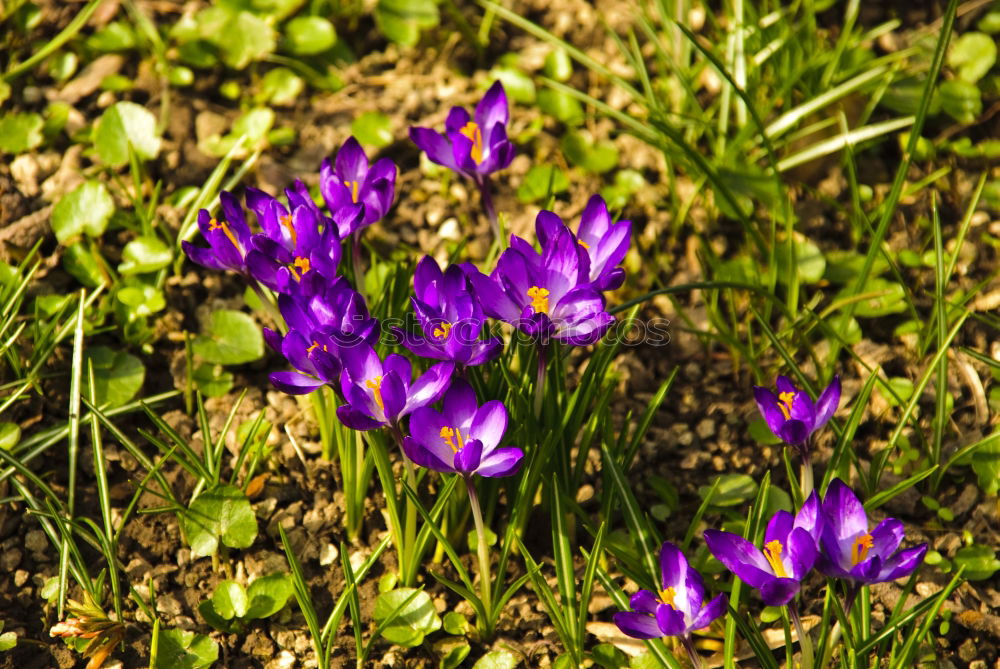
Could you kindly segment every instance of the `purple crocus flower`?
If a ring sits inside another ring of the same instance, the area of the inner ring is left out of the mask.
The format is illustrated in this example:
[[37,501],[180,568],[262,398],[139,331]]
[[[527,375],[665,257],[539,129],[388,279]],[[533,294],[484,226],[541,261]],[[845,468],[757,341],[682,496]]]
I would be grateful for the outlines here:
[[362,298],[342,277],[330,282],[318,274],[307,274],[300,283],[295,284],[291,293],[278,295],[278,306],[289,331],[284,335],[264,327],[264,339],[276,351],[282,354],[297,371],[284,371],[271,373],[270,380],[277,388],[290,394],[303,394],[311,392],[325,384],[331,384],[337,391],[342,368],[339,358],[340,350],[362,342],[372,345],[378,336],[378,323],[369,314]]
[[320,173],[320,189],[328,209],[335,216],[346,208],[350,211],[361,205],[363,209],[361,217],[340,223],[340,237],[345,238],[364,225],[368,225],[383,218],[393,203],[397,170],[396,165],[388,158],[380,159],[370,166],[367,156],[358,141],[352,136],[340,148],[333,163],[328,159],[324,159]]
[[754,386],[754,395],[760,411],[773,433],[788,444],[795,446],[805,443],[812,434],[824,426],[830,419],[838,407],[841,391],[839,376],[835,376],[815,403],[805,391],[797,389],[787,376],[779,376],[776,383],[778,394],[759,386]]
[[[624,220],[613,223],[605,201],[600,195],[594,195],[589,200],[581,216],[581,221],[576,236],[579,246],[583,249],[587,267],[582,273],[597,291],[615,290],[624,283],[625,273],[619,266],[630,247],[631,221]],[[536,219],[536,234],[543,249],[559,229],[566,226],[554,212],[541,211]]]
[[671,636],[689,637],[693,631],[705,628],[726,612],[727,597],[722,593],[704,604],[705,590],[703,580],[699,572],[691,568],[685,556],[673,543],[667,541],[662,544],[660,556],[661,574],[661,589],[655,593],[649,590],[640,590],[630,598],[631,611],[615,613],[613,620],[623,633],[633,638],[650,639]]
[[454,363],[444,362],[434,365],[416,380],[412,380],[412,366],[409,360],[398,354],[389,354],[383,362],[369,344],[362,342],[350,347],[339,347],[339,357],[343,366],[341,377],[341,391],[348,404],[337,407],[338,418],[348,427],[360,430],[368,430],[387,426],[395,428],[401,418],[419,408],[437,401],[448,387],[454,368]]
[[[320,219],[318,209],[299,204],[289,214],[282,215],[278,226],[288,237],[278,240],[266,233],[252,236],[253,249],[248,252],[246,261],[249,273],[262,284],[280,293],[287,293],[308,274],[315,273],[331,281],[335,281],[342,252],[339,238],[334,225],[324,225]],[[269,216],[259,217],[262,222],[269,219],[279,205],[275,199],[274,204],[268,206]]]
[[487,477],[503,477],[513,475],[520,467],[524,453],[520,448],[512,447],[498,448],[508,424],[508,412],[500,401],[492,400],[479,407],[474,389],[462,379],[455,379],[444,396],[443,409],[439,412],[428,406],[416,409],[411,416],[409,425],[411,434],[403,440],[403,450],[414,463],[440,472],[461,474],[468,478],[475,474]]
[[818,496],[814,490],[796,515],[780,509],[772,518],[765,531],[764,548],[759,549],[746,539],[734,533],[715,530],[705,530],[704,537],[710,552],[734,574],[759,591],[765,604],[771,606],[782,606],[788,604],[799,590],[802,581],[815,564],[818,556],[818,540],[823,527]]
[[251,246],[251,233],[246,221],[244,211],[237,198],[227,191],[220,193],[220,201],[223,214],[223,220],[212,217],[206,209],[199,210],[197,222],[202,235],[209,244],[208,248],[198,247],[187,241],[182,241],[182,248],[192,261],[208,269],[221,270],[229,269],[243,274],[247,274],[246,255]]
[[509,118],[508,103],[501,81],[495,81],[477,106],[473,118],[462,107],[453,107],[446,120],[446,135],[424,127],[411,127],[410,138],[433,162],[445,166],[478,182],[486,175],[507,167],[513,159],[514,147],[507,137],[506,127]]
[[486,314],[511,324],[544,345],[551,338],[572,345],[587,345],[598,341],[615,319],[605,311],[603,297],[588,283],[586,262],[581,260],[580,246],[567,227],[554,228],[541,254],[525,241],[512,235],[511,246],[499,258],[496,269],[487,277],[470,264],[463,265]]
[[415,297],[411,300],[417,317],[425,336],[414,335],[399,328],[393,328],[402,344],[414,354],[432,359],[449,360],[461,365],[476,366],[494,359],[501,353],[502,340],[491,336],[484,340],[479,339],[485,320],[482,308],[472,290],[467,277],[460,267],[452,265],[443,273],[433,258],[426,256],[418,263],[414,276]]
[[851,489],[841,479],[833,479],[821,504],[825,522],[820,535],[822,551],[817,567],[824,575],[848,580],[854,585],[881,583],[907,576],[922,562],[928,548],[927,543],[897,551],[905,533],[903,524],[897,519],[887,518],[870,530],[865,508]]

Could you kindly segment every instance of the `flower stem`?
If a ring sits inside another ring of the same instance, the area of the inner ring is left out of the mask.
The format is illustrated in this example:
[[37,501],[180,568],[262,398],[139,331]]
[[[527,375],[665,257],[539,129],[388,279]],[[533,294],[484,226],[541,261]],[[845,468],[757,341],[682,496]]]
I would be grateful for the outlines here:
[[807,453],[803,452],[800,473],[800,483],[803,499],[806,500],[812,492],[814,488],[814,480],[812,464]]
[[352,245],[352,269],[354,277],[355,289],[363,298],[368,299],[365,294],[364,277],[361,270],[361,250],[360,231],[356,231],[351,235]]
[[694,646],[692,637],[689,633],[680,637],[691,662],[693,669],[701,669],[702,665],[701,659]]
[[487,620],[480,621],[487,637],[492,635],[491,616],[492,618],[490,562],[488,545],[480,505],[474,483],[471,476],[466,476],[465,479],[477,534],[481,597]]
[[493,233],[498,245],[502,248],[503,244],[502,234],[499,226],[498,217],[492,199],[489,182],[485,176],[477,175],[475,181],[479,191],[483,209],[490,223]]
[[796,603],[792,601],[788,603],[787,608],[798,635],[801,654],[801,661],[800,665],[801,669],[813,669],[814,653],[811,638],[805,631],[802,626],[798,612]]
[[535,391],[534,408],[536,417],[541,420],[544,395],[545,377],[548,348],[546,344],[539,344],[537,349],[538,355],[538,361]]
[[[403,538],[405,550],[401,551],[405,562],[400,566],[404,584],[408,586],[412,585],[416,575],[418,557],[411,553],[415,549],[416,539],[417,509],[414,501],[408,496],[404,494],[402,496],[405,500],[406,508],[403,532]],[[403,450],[403,434],[398,426],[394,426],[391,430],[401,454],[407,479],[407,483],[413,491],[417,492],[417,484],[416,475],[413,463]]]

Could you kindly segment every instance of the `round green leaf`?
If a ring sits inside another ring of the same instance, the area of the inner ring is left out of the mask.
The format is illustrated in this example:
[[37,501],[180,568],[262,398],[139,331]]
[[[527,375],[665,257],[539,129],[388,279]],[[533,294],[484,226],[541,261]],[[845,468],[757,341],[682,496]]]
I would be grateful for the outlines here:
[[231,548],[245,548],[251,545],[256,537],[258,529],[255,515],[248,499],[241,489],[232,485],[224,484],[205,492],[194,501],[182,516],[182,524],[194,557],[203,557],[212,555],[217,551],[219,540],[225,545]]
[[42,117],[35,113],[9,113],[0,118],[0,152],[18,154],[37,148],[43,141],[42,129],[44,124]]
[[84,233],[92,237],[98,237],[103,233],[115,208],[114,201],[103,183],[96,181],[87,181],[65,196],[52,209],[51,224],[58,241],[62,244],[74,237]]
[[782,440],[773,433],[764,418],[759,417],[752,420],[748,425],[748,432],[752,439],[758,443],[766,445],[776,445],[782,443]]
[[562,151],[572,163],[588,171],[595,173],[603,173],[617,166],[619,156],[616,148],[611,141],[594,141],[587,131],[575,131],[565,135],[561,142]]
[[564,82],[568,80],[572,74],[573,70],[572,61],[564,49],[556,48],[548,53],[544,61],[543,70],[546,76],[560,82]]
[[269,71],[263,78],[261,84],[261,97],[263,101],[276,105],[291,105],[296,101],[305,89],[305,81],[288,68],[279,67]]
[[94,143],[103,162],[112,167],[125,166],[129,161],[129,145],[140,158],[149,160],[156,157],[160,151],[161,140],[157,130],[155,116],[142,106],[128,101],[123,101],[115,104],[106,110],[97,125],[94,135]]
[[954,559],[955,568],[966,567],[963,575],[967,580],[974,581],[990,579],[996,571],[1000,570],[1000,561],[996,557],[996,552],[994,548],[984,545],[975,544],[958,549]]
[[85,384],[85,396],[90,399],[91,393],[87,364],[92,364],[94,379],[94,397],[97,405],[106,408],[112,408],[124,405],[134,397],[144,382],[145,369],[142,363],[137,357],[122,351],[114,351],[108,347],[98,346],[85,351],[83,373]]
[[375,10],[375,18],[380,31],[389,39],[404,46],[413,46],[418,42],[421,30],[427,29],[438,25],[440,18],[437,3],[433,0],[378,0]]
[[819,247],[811,241],[805,238],[794,238],[791,250],[794,254],[794,260],[790,259],[791,254],[788,243],[784,241],[778,242],[775,252],[775,259],[778,271],[778,280],[784,284],[789,280],[789,265],[792,264],[795,268],[798,280],[803,283],[812,284],[819,282],[823,278],[826,268],[826,262]]
[[394,139],[391,124],[391,118],[379,112],[366,112],[357,117],[351,124],[351,132],[360,143],[381,148],[390,145]]
[[997,47],[992,37],[980,32],[966,32],[953,42],[948,57],[948,66],[958,71],[959,78],[966,82],[975,84],[993,67],[997,58]]
[[161,289],[152,284],[146,283],[134,278],[129,278],[115,293],[116,300],[124,307],[123,313],[127,315],[126,322],[147,317],[164,309],[166,305],[165,297]]
[[563,171],[552,165],[541,164],[532,166],[517,190],[517,196],[520,201],[526,203],[535,202],[546,199],[551,195],[566,191],[569,186],[569,181]]
[[495,650],[483,656],[473,665],[473,669],[515,669],[518,663],[517,659],[511,652],[504,650]]
[[510,100],[525,104],[533,104],[536,99],[536,90],[534,82],[531,77],[518,68],[511,66],[496,66],[489,71],[489,79],[501,81],[505,91]]
[[158,651],[154,669],[205,669],[212,666],[218,659],[219,652],[217,643],[206,635],[178,629],[168,629],[160,633]]
[[[757,483],[752,477],[744,474],[728,474],[718,477],[718,483],[709,503],[715,506],[734,506],[740,504],[749,499],[756,493]],[[711,490],[711,486],[701,486],[697,492],[705,500]]]
[[67,247],[62,258],[63,268],[83,285],[89,287],[95,287],[101,284],[105,276],[95,254],[97,249],[88,248],[88,245],[80,241]]
[[945,112],[960,123],[973,123],[982,112],[983,106],[981,91],[976,85],[960,79],[955,79],[943,82],[938,90],[942,108]]
[[232,389],[234,382],[233,374],[226,371],[222,365],[207,363],[201,363],[193,370],[192,379],[198,391],[207,397],[219,397],[224,395]]
[[18,424],[9,422],[0,422],[0,450],[9,451],[19,443],[21,436],[21,429]]
[[[863,289],[863,294],[872,296],[858,302],[853,314],[859,318],[874,318],[891,314],[896,314],[906,311],[906,292],[903,287],[894,281],[877,278],[868,280]],[[848,294],[846,291],[839,296],[846,298]]]
[[247,619],[260,619],[269,617],[282,609],[294,592],[294,586],[291,579],[287,574],[276,572],[257,579],[248,586],[247,591],[249,606],[243,617]]
[[580,125],[584,119],[584,109],[578,100],[563,92],[548,88],[544,88],[537,93],[538,106],[542,111],[567,125]]
[[330,49],[336,41],[336,34],[333,24],[328,20],[318,16],[299,16],[286,23],[285,30],[289,50],[296,55],[313,55]]
[[245,313],[233,310],[220,310],[212,313],[210,322],[204,334],[197,337],[192,344],[194,352],[209,363],[228,365],[248,363],[259,359],[264,356],[264,341],[259,327],[253,319]]
[[224,580],[218,584],[211,598],[215,611],[226,620],[245,617],[249,604],[248,594],[240,584],[231,580]]
[[119,273],[125,275],[152,272],[168,266],[172,259],[172,252],[168,246],[157,237],[144,236],[127,243],[122,252],[123,261],[118,267]]
[[425,635],[440,629],[442,622],[429,595],[425,592],[411,588],[402,588],[378,595],[376,600],[373,618],[380,624],[392,618],[382,631],[385,638],[393,643],[408,647],[413,647],[421,643]]

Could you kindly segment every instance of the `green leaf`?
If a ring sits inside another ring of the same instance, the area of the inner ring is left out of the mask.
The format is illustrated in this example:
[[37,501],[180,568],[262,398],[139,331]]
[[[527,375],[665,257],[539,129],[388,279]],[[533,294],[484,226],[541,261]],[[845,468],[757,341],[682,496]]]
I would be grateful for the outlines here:
[[119,288],[115,293],[116,300],[124,307],[123,313],[125,322],[128,322],[147,317],[165,308],[166,304],[165,297],[162,290],[158,288],[153,284],[144,282],[134,277],[130,277]]
[[1000,433],[994,433],[990,439],[976,450],[971,459],[971,465],[979,480],[979,486],[986,495],[995,495],[1000,489]]
[[294,104],[305,89],[305,84],[304,80],[288,68],[280,67],[271,70],[262,78],[261,85],[260,101],[282,106]]
[[562,139],[560,145],[568,160],[574,164],[590,172],[597,173],[604,173],[617,166],[619,157],[617,149],[612,142],[605,140],[594,142],[589,132],[581,130],[568,133]]
[[209,7],[199,12],[196,16],[198,31],[201,38],[213,43],[220,50],[222,61],[231,68],[241,70],[248,66],[251,62],[263,59],[274,52],[276,44],[274,31],[265,20],[247,11],[234,11],[221,7]]
[[216,609],[212,599],[202,601],[198,605],[198,611],[207,624],[220,631],[227,633],[235,632],[243,625],[239,622],[223,617]]
[[221,137],[217,135],[207,138],[199,145],[199,149],[209,155],[221,157],[227,154],[241,137],[246,134],[247,145],[254,146],[264,139],[274,123],[275,115],[274,111],[266,107],[257,107],[250,110],[238,118],[234,123],[231,132]]
[[943,111],[960,123],[973,123],[982,112],[983,106],[980,89],[975,85],[959,79],[954,79],[942,83],[938,90]]
[[604,643],[594,646],[591,650],[591,654],[595,662],[605,669],[625,669],[629,664],[629,658],[625,653],[609,643]]
[[318,16],[300,16],[293,19],[286,24],[285,31],[289,50],[295,55],[311,55],[320,53],[329,49],[333,46],[337,38],[333,24],[328,20]]
[[[718,484],[710,502],[713,506],[736,506],[753,497],[757,489],[757,482],[751,477],[744,474],[726,474],[718,477]],[[711,490],[711,486],[701,486],[698,491],[700,497],[705,500]]]
[[91,397],[87,367],[88,363],[93,364],[94,380],[94,395],[97,405],[106,408],[120,407],[130,401],[140,389],[144,381],[145,369],[142,363],[137,357],[122,351],[115,351],[105,346],[96,346],[85,351],[84,369],[85,397]]
[[1000,11],[994,11],[989,12],[981,18],[977,25],[978,30],[986,33],[993,34],[1000,33]]
[[950,67],[958,71],[959,78],[966,82],[974,84],[987,74],[996,62],[997,56],[997,46],[993,39],[988,35],[978,32],[965,32],[952,43],[947,62]]
[[422,643],[424,636],[439,629],[442,624],[430,596],[426,592],[407,587],[380,594],[376,600],[373,617],[379,624],[388,619],[399,609],[391,623],[382,629],[383,636],[391,642],[406,647],[414,647]]
[[96,251],[83,242],[77,242],[67,247],[62,257],[62,267],[83,285],[92,288],[101,284],[105,277],[101,267],[95,255]]
[[243,617],[247,619],[260,619],[269,617],[282,609],[294,592],[294,584],[286,573],[276,572],[257,579],[248,586],[247,593],[249,601],[249,607]]
[[1000,561],[996,557],[996,552],[994,548],[984,545],[975,544],[958,549],[953,562],[956,568],[965,567],[963,577],[970,581],[976,581],[990,579],[1000,568]]
[[128,23],[120,21],[113,21],[87,38],[86,43],[89,48],[101,52],[111,52],[126,51],[132,49],[136,46],[136,35]]
[[126,101],[116,103],[107,109],[99,120],[94,133],[94,143],[103,163],[113,167],[120,167],[128,164],[130,145],[139,157],[146,160],[154,158],[159,154],[161,142],[156,125],[156,118],[150,111],[135,103]]
[[226,365],[241,364],[257,360],[264,356],[264,341],[259,327],[249,315],[235,310],[220,310],[212,313],[206,332],[195,339],[193,343],[193,351],[207,362]]
[[458,669],[471,652],[471,647],[467,641],[460,639],[444,639],[434,644],[434,648],[441,656],[439,664],[439,669]]
[[0,152],[19,154],[37,148],[43,141],[42,129],[44,124],[42,117],[36,113],[9,113],[0,118]]
[[356,118],[351,125],[351,132],[360,143],[380,148],[387,146],[394,141],[391,120],[388,116],[379,112],[365,112]]
[[242,585],[232,580],[224,580],[218,584],[211,598],[214,609],[222,618],[228,620],[245,617],[249,604],[248,596]]
[[446,633],[457,636],[464,636],[471,628],[469,623],[466,617],[456,611],[449,611],[444,615],[443,622],[443,628]]
[[629,199],[646,185],[646,181],[641,172],[629,169],[623,169],[615,173],[614,183],[601,189],[600,193],[605,200],[610,211],[624,208],[628,203]]
[[891,377],[887,379],[887,384],[900,399],[897,401],[896,397],[887,390],[880,387],[877,390],[890,406],[899,406],[901,402],[906,403],[914,392],[914,384],[912,380],[904,377]]
[[206,669],[215,663],[218,659],[218,644],[208,636],[178,629],[169,629],[160,632],[156,663],[154,669]]
[[510,100],[524,104],[533,104],[536,100],[536,90],[535,85],[531,77],[521,70],[512,66],[496,66],[490,70],[488,75],[491,80],[500,80],[507,95]]
[[495,650],[483,656],[473,665],[473,669],[515,669],[518,663],[517,659],[511,652],[504,650]]
[[566,125],[574,126],[582,123],[584,119],[584,111],[580,102],[575,98],[562,91],[558,91],[550,88],[544,88],[537,93],[537,101],[540,110]]
[[760,416],[750,421],[748,425],[748,433],[755,442],[766,445],[776,445],[782,443],[782,440],[772,432],[765,419]]
[[99,237],[105,230],[115,207],[113,199],[103,183],[94,180],[85,182],[61,199],[52,209],[51,224],[58,241],[64,244],[70,239],[84,233],[92,237]]
[[545,62],[542,66],[542,70],[549,79],[554,79],[557,81],[568,81],[573,74],[573,61],[570,60],[566,50],[557,48],[552,50],[545,58]]
[[249,501],[241,489],[233,485],[223,484],[204,493],[196,499],[182,515],[182,525],[191,548],[193,557],[204,557],[212,555],[217,551],[220,538],[223,544],[231,548],[245,548],[250,546],[258,534],[257,521]]
[[[905,291],[901,285],[895,282],[880,278],[872,278],[862,288],[863,294],[876,294],[856,303],[854,315],[860,318],[878,317],[905,311],[907,307]],[[849,288],[840,294],[840,298],[852,295]]]
[[9,451],[19,443],[21,436],[21,429],[18,424],[9,422],[0,422],[0,450]]
[[171,249],[157,237],[149,236],[142,236],[126,244],[122,252],[123,261],[118,267],[118,272],[124,275],[153,272],[169,265],[173,257]]
[[565,192],[569,186],[569,181],[564,173],[553,165],[542,164],[531,167],[517,190],[517,198],[524,203],[530,203],[544,200],[551,194]]
[[378,0],[375,10],[375,17],[379,30],[389,39],[403,46],[414,46],[419,40],[421,30],[427,29],[438,25],[440,18],[437,4],[432,0]]
[[[789,266],[793,261],[796,268],[798,280],[803,283],[812,284],[819,282],[823,278],[826,267],[826,262],[821,251],[818,246],[808,239],[796,237],[792,242],[793,255],[789,253],[789,246],[787,242],[783,241],[778,242],[775,251],[775,259],[778,273],[777,277],[780,282],[785,283],[789,276]],[[789,257],[794,255],[794,261]]]
[[221,397],[232,389],[234,382],[234,376],[221,365],[209,363],[201,363],[193,370],[192,379],[198,391],[207,397]]
[[14,648],[17,644],[17,637],[15,632],[7,632],[0,635],[0,653]]

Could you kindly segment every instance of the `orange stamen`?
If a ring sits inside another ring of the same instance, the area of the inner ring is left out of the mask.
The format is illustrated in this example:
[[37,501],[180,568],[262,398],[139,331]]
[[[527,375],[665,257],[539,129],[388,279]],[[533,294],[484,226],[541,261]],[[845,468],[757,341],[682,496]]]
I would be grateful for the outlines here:
[[672,607],[672,608],[676,608],[674,604],[674,599],[676,595],[675,588],[669,587],[659,592],[660,600],[662,603]]
[[790,420],[790,412],[793,403],[796,396],[795,392],[787,391],[779,394],[779,400],[778,407],[782,412],[786,420]]
[[279,222],[289,231],[291,243],[294,246],[296,243],[297,238],[297,234],[292,221],[292,217],[290,214],[279,217]]
[[[464,447],[464,442],[460,431],[446,426],[441,428],[439,434],[447,445],[456,453]],[[457,444],[455,443],[454,439],[457,439]]]
[[359,181],[346,181],[345,185],[349,187],[351,191],[351,197],[353,204],[358,202]]
[[482,134],[478,124],[471,120],[460,130],[460,133],[472,141],[473,145],[470,152],[471,157],[477,164],[481,162],[483,158],[483,147]]
[[433,331],[433,335],[438,338],[442,339],[448,336],[453,325],[447,322],[442,322],[439,327],[436,327]]
[[871,534],[864,534],[855,539],[852,549],[852,564],[856,565],[865,560],[867,553],[873,546],[873,540]]
[[578,243],[584,248],[588,250],[590,248],[589,244],[582,240],[578,240]]
[[310,262],[308,258],[303,257],[296,257],[292,264],[289,268],[296,280],[301,280],[301,278],[306,272],[310,271]]
[[531,305],[535,313],[548,313],[549,306],[549,302],[548,298],[549,292],[548,290],[537,286],[533,286],[527,290],[527,294],[531,299]]
[[375,402],[380,409],[384,411],[384,402],[381,393],[382,376],[377,376],[371,379],[370,379],[365,382],[366,387],[372,390]]
[[237,250],[243,255],[243,250],[240,244],[226,222],[221,222],[214,218],[212,218],[209,223],[209,230],[214,230],[221,229]]
[[780,556],[783,550],[782,544],[777,540],[772,540],[766,544],[763,553],[768,562],[771,566],[776,576],[780,578],[786,578],[787,576],[782,562]]

